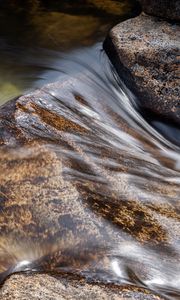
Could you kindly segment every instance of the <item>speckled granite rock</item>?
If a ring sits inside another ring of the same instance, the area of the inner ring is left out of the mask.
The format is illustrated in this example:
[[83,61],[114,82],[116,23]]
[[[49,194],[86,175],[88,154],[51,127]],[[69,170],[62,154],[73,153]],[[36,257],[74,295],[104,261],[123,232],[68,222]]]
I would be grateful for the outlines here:
[[147,291],[134,288],[123,288],[123,287],[99,285],[86,283],[83,279],[73,279],[69,280],[65,277],[56,278],[48,275],[14,275],[9,278],[0,291],[0,295],[1,299],[8,300],[72,300],[86,300],[90,299],[103,300],[124,300],[128,299],[133,300],[160,300],[163,299]]
[[[119,275],[122,259],[126,259],[126,268],[122,265],[122,270],[134,285],[142,286],[141,282],[150,278],[156,280],[156,274],[154,266],[163,264],[166,271],[166,266],[163,261],[156,257],[155,253],[146,250],[149,245],[158,251],[158,258],[166,249],[166,241],[173,247],[177,243],[179,232],[176,222],[178,215],[176,211],[176,201],[179,201],[179,190],[177,185],[166,181],[151,180],[150,175],[143,183],[149,191],[153,190],[156,195],[155,201],[150,198],[147,205],[141,201],[141,195],[137,193],[130,179],[126,176],[118,176],[137,169],[145,174],[144,161],[129,158],[128,162],[115,146],[111,147],[105,141],[94,128],[91,115],[86,116],[86,126],[76,118],[76,110],[74,115],[69,114],[72,107],[79,107],[79,113],[85,105],[90,109],[87,101],[90,92],[81,85],[77,77],[67,80],[48,85],[30,94],[22,96],[6,104],[0,108],[0,247],[0,280],[2,284],[9,274],[19,271],[32,270],[54,274],[67,272],[93,279],[95,275],[99,276],[99,282],[106,283],[109,277],[114,287],[107,285],[90,285],[85,281],[76,280],[69,276],[64,279],[57,280],[47,275],[35,275],[31,276],[17,275],[10,277],[4,284],[0,293],[0,299],[12,300],[40,299],[44,300],[75,299],[125,299],[154,300],[159,298],[142,290],[132,289],[129,285],[124,289],[115,287],[115,283],[123,284]],[[86,174],[90,166],[92,176],[98,175],[112,184],[112,190],[98,180],[85,180],[85,184],[77,177],[72,179],[68,175],[68,168]],[[140,133],[137,142],[154,157],[154,151],[158,159],[158,148],[151,147],[144,137],[142,143]],[[114,159],[118,164],[114,174],[114,168],[104,167],[97,163],[97,157],[100,161]],[[137,138],[132,128],[118,117],[116,123],[131,135]],[[168,251],[168,262],[172,258],[173,277],[176,273],[176,259],[175,252]],[[104,101],[105,94],[94,95],[92,88],[91,93],[91,103]],[[97,155],[93,156],[80,141],[91,141],[93,150]],[[164,207],[158,201],[158,195],[168,197],[169,202]],[[74,86],[78,92],[83,91],[83,97],[74,93]],[[65,156],[66,150],[70,155],[74,150],[75,156]],[[133,255],[129,260],[129,252],[136,249]],[[165,169],[167,177],[173,174]],[[152,168],[152,164],[147,160],[146,165]],[[100,113],[106,109],[104,102]],[[144,265],[144,255],[149,263]],[[111,130],[106,140],[111,138]],[[154,218],[154,210],[159,213]],[[79,73],[79,79],[85,75]]]
[[180,105],[179,70],[179,56],[180,52],[179,33],[180,27],[147,15],[141,13],[141,15],[133,19],[128,20],[117,25],[111,30],[104,44],[104,48],[122,79],[126,84],[135,94],[138,98],[140,106],[157,114],[166,118],[171,119],[180,124]]
[[141,3],[143,11],[148,14],[161,17],[172,20],[180,21],[180,1],[178,0],[137,0]]

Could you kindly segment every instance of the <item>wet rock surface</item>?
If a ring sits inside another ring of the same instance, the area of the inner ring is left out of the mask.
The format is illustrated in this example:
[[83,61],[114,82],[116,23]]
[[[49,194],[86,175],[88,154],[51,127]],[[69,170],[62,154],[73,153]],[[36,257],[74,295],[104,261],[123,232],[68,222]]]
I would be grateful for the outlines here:
[[[77,83],[75,78],[64,82],[47,86],[29,95],[23,96],[8,103],[0,110],[1,139],[0,158],[1,173],[0,177],[1,187],[0,225],[2,233],[0,239],[0,263],[1,281],[15,271],[23,271],[27,269],[19,262],[34,262],[33,269],[58,273],[58,266],[63,266],[71,272],[85,271],[95,275],[98,269],[108,271],[111,266],[111,260],[105,255],[111,245],[125,245],[131,243],[126,233],[130,233],[139,246],[148,243],[159,249],[159,245],[164,244],[169,237],[166,232],[167,220],[162,221],[163,226],[160,225],[157,219],[151,216],[151,209],[150,202],[146,208],[130,187],[127,179],[115,176],[112,170],[99,168],[92,159],[91,155],[88,156],[83,148],[83,144],[79,145],[76,135],[84,140],[87,138],[93,141],[93,149],[98,150],[99,137],[96,138],[93,131],[88,129],[93,120],[87,119],[86,127],[82,126],[81,122],[74,118],[68,119],[68,113],[64,114],[60,102],[64,97],[68,99],[67,106],[75,100],[79,103],[87,103],[81,97],[73,94],[73,87]],[[128,286],[124,289],[106,286],[90,285],[85,282],[81,285],[79,280],[73,283],[71,278],[57,280],[47,275],[32,275],[28,277],[24,275],[13,276],[4,283],[1,293],[3,299],[54,299],[79,299],[79,293],[82,299],[143,299],[152,300],[160,298],[143,290],[133,290]],[[99,173],[109,179],[113,187],[113,194],[109,193],[108,189],[97,181],[88,181],[85,185],[77,178],[71,182],[63,171],[65,167],[77,168],[78,163],[78,171],[87,172],[90,165],[94,169],[94,174]],[[134,168],[141,167],[141,162],[135,160],[128,164],[115,148],[109,151],[101,145],[100,155],[103,155],[103,159],[114,158],[119,162],[118,170],[120,174],[128,171],[134,164]],[[148,177],[148,188],[173,198],[175,203],[178,191],[176,185],[151,182]],[[165,210],[156,201],[151,207],[168,217],[178,218],[175,207],[167,203]],[[140,277],[149,276],[149,270],[135,260],[130,260],[130,266],[136,270]],[[85,163],[80,165],[76,159],[64,159],[62,149],[67,150],[72,149]],[[175,222],[172,228],[172,241],[176,241],[178,233]],[[143,224],[139,220],[139,216],[146,216],[148,221]],[[58,89],[59,101],[51,95],[52,89],[55,96]],[[119,186],[121,194],[119,199]],[[102,199],[102,194],[107,196]],[[118,126],[124,126],[120,122]]]
[[179,97],[180,93],[179,82],[179,56],[180,50],[179,35],[180,31],[178,25],[172,24],[154,17],[148,16],[143,13],[139,16],[121,23],[114,27],[110,32],[104,44],[104,48],[125,84],[136,94],[139,106],[164,118],[172,120],[180,124],[180,101]]
[[138,0],[142,6],[142,10],[146,13],[155,16],[162,17],[166,19],[177,21],[180,21],[180,1],[178,0],[170,0],[172,1],[166,0]]

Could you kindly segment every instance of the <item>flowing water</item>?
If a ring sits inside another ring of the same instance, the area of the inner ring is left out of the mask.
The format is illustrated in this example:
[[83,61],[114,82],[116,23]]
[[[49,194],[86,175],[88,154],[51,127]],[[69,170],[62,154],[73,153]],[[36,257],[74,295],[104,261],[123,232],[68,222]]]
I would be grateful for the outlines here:
[[[101,42],[88,42],[88,46],[74,49],[68,45],[68,51],[41,50],[41,62],[37,54],[40,50],[36,49],[29,51],[24,59],[21,48],[17,48],[18,56],[22,56],[21,65],[33,68],[33,75],[38,65],[38,76],[33,77],[32,86],[41,86],[51,78],[52,83],[35,92],[33,98],[29,92],[18,100],[19,111],[17,111],[12,122],[18,130],[20,138],[16,139],[13,132],[7,139],[6,145],[1,146],[0,164],[1,168],[0,180],[1,184],[0,221],[1,230],[0,245],[0,279],[2,283],[10,273],[23,271],[46,272],[55,274],[64,273],[78,274],[92,281],[113,283],[118,285],[127,284],[147,288],[168,299],[178,299],[180,294],[180,255],[179,232],[180,164],[179,129],[155,120],[146,121],[141,115],[136,105],[136,99],[123,84],[113,68],[103,50]],[[5,120],[5,126],[9,127],[9,120]],[[2,129],[2,140],[5,133]],[[157,131],[153,126],[162,130]]]
[[[27,91],[37,85],[38,77],[43,77],[44,71],[51,67],[51,62],[47,65],[42,65],[42,61],[47,63],[48,57],[42,55],[43,49],[54,50],[68,52],[75,49],[92,45],[99,41],[103,40],[109,28],[120,21],[136,13],[137,7],[133,1],[125,0],[119,1],[103,0],[67,0],[61,1],[57,0],[53,1],[29,0],[25,1],[19,0],[10,0],[4,1],[0,0],[0,103],[4,103],[9,99]],[[54,79],[50,76],[44,80],[44,84]],[[51,61],[55,61],[56,57],[51,57]]]

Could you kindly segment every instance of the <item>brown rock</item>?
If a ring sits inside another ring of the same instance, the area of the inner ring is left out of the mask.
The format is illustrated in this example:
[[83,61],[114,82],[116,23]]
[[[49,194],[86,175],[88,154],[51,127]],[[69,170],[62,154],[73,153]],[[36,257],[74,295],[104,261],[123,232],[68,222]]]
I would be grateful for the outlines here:
[[109,285],[100,285],[87,283],[82,279],[71,278],[61,277],[57,278],[47,275],[14,275],[9,278],[0,291],[0,298],[4,300],[47,300],[90,300],[94,299],[99,300],[153,300],[161,300],[161,298],[145,290],[132,287],[121,287]]
[[180,1],[178,0],[138,0],[141,4],[142,6],[142,10],[146,13],[151,15],[165,18],[171,20],[180,21]]
[[161,21],[156,18],[141,14],[141,15],[133,19],[128,20],[115,26],[110,32],[104,44],[104,48],[125,84],[134,92],[138,99],[140,106],[168,119],[172,119],[180,125],[180,106],[179,69],[179,55],[180,51],[179,34],[179,26],[170,24],[164,21]]
[[[159,253],[166,251],[166,241],[173,247],[178,238],[176,203],[179,199],[179,190],[177,185],[172,183],[150,180],[150,176],[143,181],[148,191],[152,190],[157,193],[155,201],[150,199],[147,205],[141,201],[141,196],[136,192],[128,177],[123,173],[139,169],[144,170],[144,160],[129,157],[127,162],[119,149],[108,147],[98,130],[94,131],[94,124],[90,115],[83,119],[79,119],[81,108],[91,109],[86,100],[90,96],[91,104],[96,103],[100,104],[103,100],[103,95],[94,96],[93,91],[83,90],[83,98],[73,92],[83,88],[79,81],[85,75],[80,73],[78,78],[74,78],[46,86],[28,95],[23,96],[10,102],[0,109],[0,211],[0,277],[1,283],[9,275],[18,271],[34,270],[57,274],[61,272],[76,274],[93,279],[97,275],[100,282],[104,283],[108,280],[121,283],[117,270],[112,268],[112,263],[123,264],[122,260],[126,260],[126,269],[122,265],[125,275],[133,284],[142,286],[140,282],[153,277],[154,264],[162,265],[153,252],[146,251],[149,245]],[[2,299],[16,299],[20,300],[31,299],[77,299],[80,294],[80,299],[121,299],[121,297],[132,299],[159,299],[155,295],[147,294],[136,289],[133,293],[129,286],[116,292],[108,285],[90,285],[79,280],[72,283],[73,278],[67,277],[59,281],[47,275],[35,275],[27,277],[23,275],[12,277],[5,282],[1,291]],[[103,166],[103,162],[111,159],[117,162],[116,169]],[[168,252],[168,260],[172,259],[173,274],[177,273],[175,267],[176,254]],[[158,193],[162,197],[168,197],[169,203],[164,207],[158,201]],[[132,129],[118,119],[123,130],[133,135]],[[129,259],[129,251],[123,251],[126,246],[137,250],[134,256]],[[148,149],[154,151],[146,141],[139,136],[138,142]],[[68,169],[78,172],[78,176],[68,176]],[[87,140],[91,142],[88,151],[83,142]],[[79,178],[79,174],[87,174],[85,182]],[[118,251],[117,256],[118,262],[114,261],[114,251]],[[159,213],[158,218],[154,217],[155,210]],[[146,218],[146,222],[141,222],[140,217]],[[152,168],[152,164],[146,161],[146,165]],[[105,103],[102,107],[102,113],[106,108]],[[96,156],[91,155],[91,149],[95,152]],[[102,163],[97,164],[97,157]],[[176,205],[171,205],[171,198]],[[74,108],[79,106],[78,113]],[[144,262],[144,254],[148,263]],[[109,182],[112,188],[108,188]]]

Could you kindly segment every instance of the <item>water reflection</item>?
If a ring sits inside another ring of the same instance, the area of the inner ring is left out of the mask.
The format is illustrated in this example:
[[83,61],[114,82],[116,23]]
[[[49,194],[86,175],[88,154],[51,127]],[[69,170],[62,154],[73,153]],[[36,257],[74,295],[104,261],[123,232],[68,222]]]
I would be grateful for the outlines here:
[[[41,69],[37,67],[48,57],[42,55],[43,49],[63,51],[68,51],[85,46],[92,45],[98,41],[103,39],[110,27],[131,15],[135,14],[138,8],[132,0],[110,0],[105,1],[93,0],[79,0],[73,1],[69,0],[59,1],[44,1],[38,0],[26,1],[16,0],[8,1],[0,1],[0,105],[13,97],[25,92],[32,87],[41,73]],[[29,64],[30,59],[33,62]],[[34,64],[34,57],[36,61]]]
[[[169,299],[179,298],[179,258],[179,231],[180,161],[180,153],[178,145],[174,144],[159,133],[146,122],[136,109],[134,96],[128,91],[117,76],[98,44],[93,48],[76,51],[68,55],[55,54],[60,58],[51,63],[51,67],[58,71],[59,77],[57,83],[50,83],[34,94],[25,96],[19,99],[13,121],[18,131],[18,139],[15,139],[12,131],[6,142],[7,146],[1,147],[0,163],[1,169],[0,179],[2,188],[0,219],[1,228],[0,247],[0,259],[1,281],[10,273],[27,270],[36,271],[77,273],[91,280],[121,284],[131,284],[142,287],[146,287]],[[44,80],[49,77],[47,72],[42,72],[41,76]],[[9,123],[4,121],[7,129]]]

